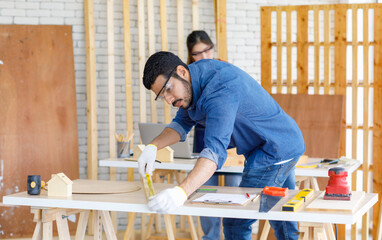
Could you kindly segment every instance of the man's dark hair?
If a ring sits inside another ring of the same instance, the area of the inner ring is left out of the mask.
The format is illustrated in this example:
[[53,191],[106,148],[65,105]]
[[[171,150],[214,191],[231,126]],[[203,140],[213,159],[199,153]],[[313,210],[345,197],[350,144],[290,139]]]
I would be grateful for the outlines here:
[[177,56],[173,53],[164,51],[160,51],[150,56],[145,65],[143,77],[143,83],[146,88],[150,90],[156,79],[159,75],[163,75],[167,78],[172,70],[176,67],[180,65],[184,66],[188,71],[188,66]]

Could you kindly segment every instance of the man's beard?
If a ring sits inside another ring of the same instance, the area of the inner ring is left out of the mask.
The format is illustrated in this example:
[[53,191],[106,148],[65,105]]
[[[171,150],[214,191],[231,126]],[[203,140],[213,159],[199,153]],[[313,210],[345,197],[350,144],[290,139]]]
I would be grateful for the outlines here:
[[178,79],[182,82],[184,87],[185,87],[185,97],[182,99],[178,99],[175,101],[174,101],[172,105],[174,106],[177,102],[183,100],[184,104],[181,107],[181,108],[186,109],[188,109],[192,102],[193,97],[192,94],[192,88],[191,83],[186,80],[178,75],[176,74],[174,74],[174,77]]

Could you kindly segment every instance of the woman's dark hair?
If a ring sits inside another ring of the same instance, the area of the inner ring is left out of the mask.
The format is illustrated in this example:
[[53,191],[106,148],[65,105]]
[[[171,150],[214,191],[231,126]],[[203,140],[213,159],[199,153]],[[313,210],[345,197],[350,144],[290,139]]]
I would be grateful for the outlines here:
[[196,44],[201,42],[212,47],[215,46],[206,32],[202,30],[197,30],[190,33],[187,38],[187,43],[188,55],[187,64],[191,64],[191,63],[195,62],[192,56],[192,50],[193,48]]
[[146,88],[146,89],[150,90],[156,79],[159,75],[163,75],[167,78],[171,71],[176,67],[180,65],[184,66],[188,71],[188,66],[177,56],[173,53],[164,51],[160,51],[150,56],[145,65],[143,77],[143,83]]

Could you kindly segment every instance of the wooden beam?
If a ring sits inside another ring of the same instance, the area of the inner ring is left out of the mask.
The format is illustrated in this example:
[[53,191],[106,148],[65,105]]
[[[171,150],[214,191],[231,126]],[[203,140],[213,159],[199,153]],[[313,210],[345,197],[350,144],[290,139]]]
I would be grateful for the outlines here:
[[183,0],[177,0],[177,36],[178,52],[178,56],[183,62],[184,58],[184,44],[185,46],[184,39],[184,17],[183,19],[184,13],[184,5]]
[[[347,23],[346,18],[347,9],[345,5],[339,5],[335,10],[335,64],[334,68],[335,76],[335,94],[345,95],[344,96],[346,100],[346,27]],[[346,151],[346,131],[345,127],[341,130],[340,151],[340,156],[344,156]],[[346,233],[345,225],[338,225],[338,239],[345,239]],[[344,113],[346,117],[346,101],[345,106]]]
[[293,86],[292,77],[292,48],[291,44],[292,42],[291,38],[292,32],[291,27],[292,29],[291,12],[290,8],[288,8],[286,12],[286,41],[287,45],[286,49],[287,55],[286,60],[287,74],[287,78],[286,82],[287,86],[287,93],[290,94],[292,93],[292,84]]
[[137,6],[138,14],[138,66],[139,76],[138,78],[140,82],[139,87],[139,118],[140,122],[147,122],[146,111],[146,90],[142,82],[143,73],[146,59],[145,54],[145,27],[144,18],[145,20],[144,11],[144,1],[142,0],[138,0]]
[[281,47],[282,39],[282,16],[281,8],[278,7],[276,11],[276,27],[277,31],[276,35],[276,39],[277,45],[276,43],[277,55],[276,59],[277,65],[277,76],[276,85],[277,93],[282,93],[282,82],[283,84],[282,77],[282,45]]
[[308,93],[308,49],[307,43],[308,41],[308,7],[300,6],[297,11],[297,93]]
[[272,72],[271,70],[272,66],[272,62],[271,39],[271,12],[269,7],[261,7],[261,63],[261,84],[268,93],[272,93]]
[[198,0],[192,0],[192,29],[194,30],[198,30],[199,28],[199,11]]
[[86,63],[86,67],[87,105],[87,128],[88,162],[88,179],[96,180],[98,177],[98,159],[97,128],[97,113],[96,90],[96,80],[95,47],[95,28],[94,21],[93,0],[85,0],[84,3],[85,32]]
[[319,34],[319,10],[316,6],[314,9],[314,94],[319,94],[319,90],[320,90],[319,86],[320,80],[320,64],[319,66],[320,58],[320,50],[319,41],[320,43]]
[[216,36],[217,54],[219,59],[226,61],[228,61],[227,46],[227,40],[226,19],[226,0],[214,0],[215,10],[215,16],[216,32]]
[[[166,0],[160,0],[160,15],[161,35],[161,43],[162,51],[168,51],[168,47],[167,28],[167,21],[166,4]],[[163,101],[164,115],[164,122],[166,123],[170,123],[171,121],[171,110],[170,105]]]
[[[148,24],[147,22],[148,28],[147,26],[148,32],[148,42],[149,56],[150,56],[155,53],[155,40],[154,11],[153,0],[147,0],[147,18]],[[151,121],[152,123],[156,123],[158,122],[157,115],[157,107],[155,99],[156,95],[155,96],[154,92],[150,91],[150,109]]]
[[[374,48],[374,90],[373,119],[374,123],[373,136],[373,172],[376,174],[373,174],[373,192],[379,193],[379,199],[381,202],[382,186],[382,178],[378,173],[382,172],[382,165],[381,161],[382,155],[382,7],[379,3],[374,10],[374,39],[375,43]],[[373,210],[373,239],[377,239],[376,234],[377,226],[381,224],[379,216],[381,211],[380,204],[375,204]]]
[[[130,23],[129,0],[123,0],[123,14],[124,36],[124,50],[125,72],[125,84],[126,118],[126,127],[127,131],[126,136],[134,131],[133,126],[133,111],[132,94],[133,96],[132,87],[132,74],[131,67],[132,69],[131,52],[131,46]],[[128,168],[128,181],[134,181],[134,168]],[[130,143],[130,149],[134,149],[134,143],[133,138]]]
[[[362,165],[363,179],[363,190],[367,193],[371,192],[370,191],[369,176],[370,178],[369,169],[370,165],[369,158],[369,92],[369,31],[369,19],[368,8],[363,8],[363,66],[364,70],[363,81],[364,90],[363,105],[363,161]],[[362,221],[362,239],[369,239],[369,230],[370,226],[369,222],[370,218],[370,214],[368,210],[368,212],[364,214]]]
[[[115,116],[115,77],[114,54],[114,28],[113,17],[114,15],[113,0],[107,0],[107,43],[108,75],[108,99],[109,133],[109,154],[110,158],[114,158],[117,156],[116,151],[116,142],[115,135],[116,131]],[[110,180],[116,180],[116,168],[110,168]]]

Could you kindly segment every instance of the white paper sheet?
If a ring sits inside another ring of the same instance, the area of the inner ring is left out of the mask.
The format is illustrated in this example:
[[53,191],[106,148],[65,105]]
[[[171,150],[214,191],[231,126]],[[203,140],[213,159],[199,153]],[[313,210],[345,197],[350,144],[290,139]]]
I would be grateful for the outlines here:
[[191,202],[195,203],[224,204],[235,204],[244,205],[247,201],[251,200],[257,196],[257,194],[250,194],[250,195],[249,199],[245,194],[233,194],[213,193],[207,193]]

